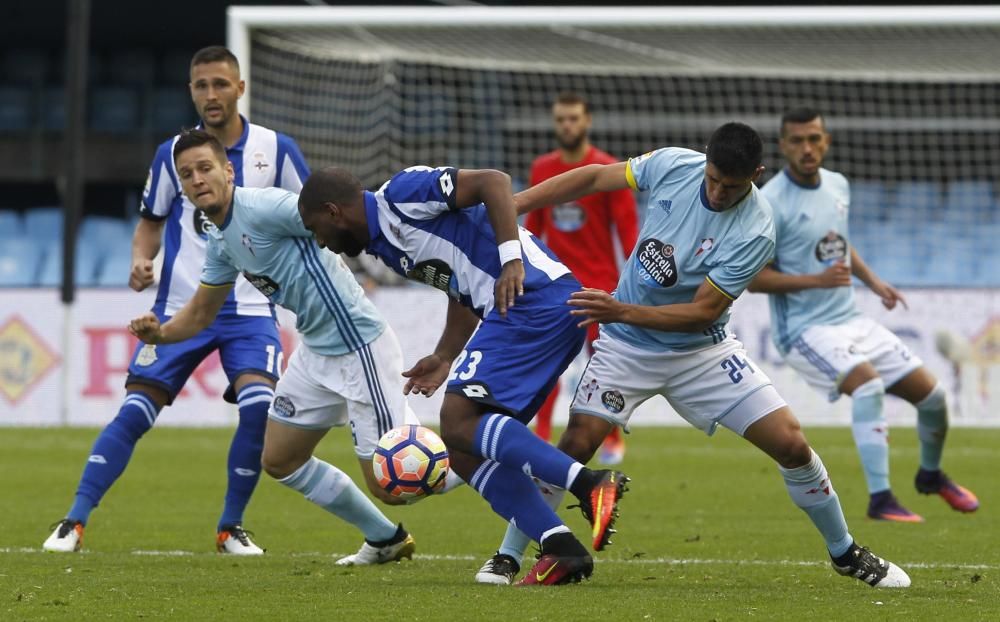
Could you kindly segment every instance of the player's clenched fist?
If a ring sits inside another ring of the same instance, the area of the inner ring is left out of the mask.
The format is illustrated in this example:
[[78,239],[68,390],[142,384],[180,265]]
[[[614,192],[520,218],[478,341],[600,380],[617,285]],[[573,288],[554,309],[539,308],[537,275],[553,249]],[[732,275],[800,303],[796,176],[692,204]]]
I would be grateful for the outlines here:
[[154,344],[158,342],[161,336],[160,327],[160,322],[156,315],[152,313],[146,313],[132,320],[129,326],[129,331],[140,340],[149,344]]
[[129,279],[129,286],[136,291],[142,291],[151,285],[154,280],[153,262],[147,259],[143,259],[138,261],[133,262]]

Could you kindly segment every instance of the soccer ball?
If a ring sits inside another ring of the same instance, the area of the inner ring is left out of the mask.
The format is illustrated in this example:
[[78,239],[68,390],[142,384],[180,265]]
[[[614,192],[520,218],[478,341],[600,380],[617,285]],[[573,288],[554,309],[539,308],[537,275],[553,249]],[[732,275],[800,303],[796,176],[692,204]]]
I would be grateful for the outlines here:
[[373,457],[374,476],[380,487],[393,496],[412,502],[439,491],[443,488],[449,467],[449,459],[446,447],[440,437],[430,429],[416,425],[404,425],[391,430],[382,436],[377,445]]

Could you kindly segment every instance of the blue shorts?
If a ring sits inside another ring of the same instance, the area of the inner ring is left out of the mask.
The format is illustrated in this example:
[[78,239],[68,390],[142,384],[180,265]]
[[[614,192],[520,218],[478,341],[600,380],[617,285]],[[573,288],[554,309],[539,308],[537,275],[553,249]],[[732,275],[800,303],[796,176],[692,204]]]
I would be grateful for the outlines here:
[[569,314],[572,307],[565,304],[571,293],[582,288],[577,280],[569,275],[558,278],[545,288],[527,292],[518,299],[505,318],[495,309],[486,317],[454,365],[446,391],[460,395],[498,412],[504,412],[526,424],[532,419],[555,385],[561,375],[577,355],[585,341],[587,331],[576,326],[580,319]]
[[[162,389],[168,393],[167,405],[171,404],[191,374],[204,359],[215,350],[219,350],[221,362],[230,384],[225,393],[226,402],[236,403],[232,384],[241,374],[254,373],[278,381],[283,354],[275,319],[268,316],[220,316],[206,329],[192,338],[179,343],[151,345],[139,343],[130,362],[126,384],[146,384]],[[158,315],[161,322],[167,321],[170,316]]]

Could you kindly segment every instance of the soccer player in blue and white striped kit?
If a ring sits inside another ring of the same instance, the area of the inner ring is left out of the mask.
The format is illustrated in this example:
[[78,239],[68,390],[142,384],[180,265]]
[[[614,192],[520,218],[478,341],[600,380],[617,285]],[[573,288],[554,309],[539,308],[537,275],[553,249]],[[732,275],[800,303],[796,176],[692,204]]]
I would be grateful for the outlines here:
[[593,558],[547,504],[531,476],[567,489],[577,497],[592,528],[594,550],[602,550],[613,532],[617,503],[628,479],[621,472],[592,471],[539,438],[526,427],[560,376],[582,347],[586,332],[577,326],[565,301],[581,285],[542,243],[517,224],[509,176],[499,171],[416,166],[397,173],[376,192],[367,192],[350,172],[335,168],[315,172],[301,191],[299,207],[304,225],[315,234],[318,244],[353,257],[366,250],[398,273],[441,290],[450,296],[445,329],[435,350],[403,374],[409,378],[405,390],[430,395],[447,382],[441,413],[441,436],[449,448],[452,468],[487,500],[496,513],[515,524],[541,546],[541,556],[521,584],[552,585],[579,580],[592,574]]
[[[282,354],[272,303],[241,277],[214,323],[194,339],[174,345],[139,345],[133,355],[126,384],[126,397],[116,417],[99,435],[88,459],[72,507],[44,544],[45,551],[70,552],[81,549],[84,528],[93,510],[127,466],[137,441],[153,426],[163,406],[170,405],[196,367],[217,349],[230,384],[225,398],[239,405],[239,419],[227,462],[228,485],[222,514],[218,520],[216,545],[219,552],[247,555],[263,553],[242,528],[244,512],[260,476],[260,460],[268,408],[280,370]],[[164,260],[153,312],[163,320],[175,314],[197,290],[206,247],[206,220],[204,214],[183,196],[172,154],[176,136],[158,147],[143,195],[139,222],[133,238],[133,262],[129,285],[139,292],[154,282],[153,261],[163,242]],[[287,136],[249,122],[237,112],[237,103],[245,88],[236,57],[224,47],[214,46],[200,50],[191,58],[189,91],[204,128],[222,142],[235,173],[236,186],[278,187],[297,192],[310,172],[296,143]]]
[[764,268],[751,284],[750,290],[769,293],[774,344],[787,363],[811,385],[833,401],[846,394],[852,398],[852,429],[870,495],[867,514],[872,519],[902,522],[922,522],[922,517],[901,505],[891,490],[889,475],[888,423],[882,408],[886,393],[895,395],[914,405],[917,411],[917,431],[920,442],[920,466],[914,481],[919,493],[940,495],[953,509],[969,513],[978,509],[978,500],[972,492],[951,480],[940,467],[948,425],[948,393],[923,363],[898,337],[876,321],[861,314],[856,305],[850,276],[857,276],[890,310],[906,302],[901,293],[878,277],[849,242],[848,216],[851,199],[849,183],[844,176],[821,166],[832,141],[820,112],[808,107],[788,111],[782,118],[779,146],[788,164],[761,191],[774,207],[776,238],[774,262]]

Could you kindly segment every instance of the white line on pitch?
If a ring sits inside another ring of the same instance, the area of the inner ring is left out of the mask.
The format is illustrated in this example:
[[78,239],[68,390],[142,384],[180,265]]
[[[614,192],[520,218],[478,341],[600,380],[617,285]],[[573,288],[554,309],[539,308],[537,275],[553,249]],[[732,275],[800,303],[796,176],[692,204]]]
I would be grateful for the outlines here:
[[[775,566],[819,567],[828,565],[823,561],[787,560],[744,560],[701,558],[668,558],[664,557],[648,558],[626,558],[594,559],[597,564],[631,564],[681,566],[686,565],[718,565]],[[936,562],[898,562],[905,568],[972,570],[1000,570],[1000,564],[975,564]],[[172,557],[185,556],[214,556],[218,553],[179,550],[132,550],[131,555]],[[479,561],[486,556],[415,554],[414,559],[432,561]],[[337,558],[346,556],[347,553],[295,552],[282,555],[274,554],[270,556]],[[25,547],[1,547],[0,554],[27,553],[43,553],[42,549]]]

